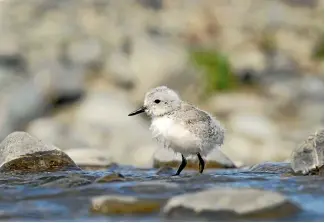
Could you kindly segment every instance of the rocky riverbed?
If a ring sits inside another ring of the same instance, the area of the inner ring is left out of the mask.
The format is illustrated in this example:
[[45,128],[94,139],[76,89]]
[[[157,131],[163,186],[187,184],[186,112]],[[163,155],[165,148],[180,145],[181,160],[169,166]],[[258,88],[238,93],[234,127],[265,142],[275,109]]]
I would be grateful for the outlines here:
[[[104,170],[52,172],[32,174],[1,174],[0,187],[0,221],[7,221],[143,221],[197,221],[212,220],[216,221],[229,220],[294,221],[322,221],[324,216],[324,184],[323,177],[313,175],[309,176],[295,176],[274,172],[261,172],[237,169],[209,169],[202,175],[198,175],[195,171],[187,170],[179,177],[170,177],[170,170],[162,174],[157,174],[158,169],[138,169],[128,166],[113,166]],[[226,195],[214,195],[220,199],[209,200],[210,194],[196,194],[196,192],[212,188],[223,193],[224,187],[228,191]],[[185,206],[192,202],[198,210],[203,209],[202,213],[181,207],[170,209],[174,203],[173,199]],[[187,194],[190,202],[181,201],[177,196]],[[243,213],[252,211],[253,215]],[[212,209],[206,211],[206,206]],[[272,190],[276,194],[269,194]],[[228,208],[228,212],[221,209]],[[245,188],[250,188],[248,193]],[[198,196],[191,200],[194,195]],[[252,189],[261,189],[256,191]]]
[[[221,221],[228,220],[237,221],[250,220],[273,221],[322,221],[324,213],[324,196],[323,149],[324,132],[320,130],[310,137],[294,150],[291,163],[274,163],[270,162],[239,168],[225,164],[231,160],[224,159],[217,165],[213,164],[217,161],[209,161],[205,173],[201,174],[194,170],[195,162],[190,161],[189,167],[179,176],[171,176],[175,171],[171,166],[177,164],[177,160],[171,163],[165,162],[155,163],[163,166],[159,168],[137,168],[132,166],[113,164],[104,168],[85,166],[81,168],[65,153],[53,145],[49,145],[25,132],[14,132],[7,136],[0,144],[0,220],[5,221],[145,221],[204,221],[208,220]],[[219,158],[226,158],[219,154]]]

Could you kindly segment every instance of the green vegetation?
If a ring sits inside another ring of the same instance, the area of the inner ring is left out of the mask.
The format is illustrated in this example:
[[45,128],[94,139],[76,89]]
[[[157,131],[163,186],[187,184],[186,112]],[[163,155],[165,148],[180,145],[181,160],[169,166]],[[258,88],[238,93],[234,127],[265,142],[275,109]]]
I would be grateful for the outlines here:
[[322,34],[320,38],[318,40],[315,45],[315,48],[313,54],[313,58],[320,60],[324,60],[324,34]]
[[200,50],[202,51],[192,51],[190,55],[193,62],[198,68],[202,69],[204,73],[205,83],[205,93],[208,94],[212,93],[216,91],[222,91],[232,89],[236,84],[236,80],[234,76],[231,71],[231,67],[229,61],[226,56],[218,52],[214,51]]

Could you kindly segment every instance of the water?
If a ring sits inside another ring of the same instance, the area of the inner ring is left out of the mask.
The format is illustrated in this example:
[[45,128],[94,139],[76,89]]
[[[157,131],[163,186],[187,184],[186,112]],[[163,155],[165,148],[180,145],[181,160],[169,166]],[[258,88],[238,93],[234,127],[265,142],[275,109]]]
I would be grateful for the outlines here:
[[[90,199],[94,196],[111,194],[118,195],[127,195],[160,200],[165,202],[172,196],[213,187],[247,187],[278,191],[288,196],[290,200],[299,205],[304,210],[296,214],[285,218],[272,220],[293,221],[324,221],[324,182],[322,177],[316,176],[284,176],[280,174],[246,172],[232,169],[207,170],[203,175],[199,175],[194,171],[184,171],[180,177],[171,177],[167,175],[156,175],[157,169],[143,170],[125,166],[105,170],[64,172],[18,175],[2,174],[0,178],[0,221],[170,221],[167,217],[158,212],[149,214],[117,215],[106,215],[89,212],[91,204]],[[102,183],[94,183],[94,179],[117,171],[125,176],[125,181]],[[157,187],[157,184],[142,186],[143,182],[160,183],[174,183],[181,186],[177,187]],[[184,218],[184,220],[192,220]]]

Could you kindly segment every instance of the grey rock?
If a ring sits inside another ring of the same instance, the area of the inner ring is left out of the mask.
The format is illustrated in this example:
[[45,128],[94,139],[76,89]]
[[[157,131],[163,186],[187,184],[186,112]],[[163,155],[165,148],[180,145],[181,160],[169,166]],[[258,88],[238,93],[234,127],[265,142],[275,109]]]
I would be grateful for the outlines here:
[[265,215],[280,216],[284,215],[287,216],[299,211],[299,207],[290,201],[282,194],[275,192],[256,189],[240,188],[237,189],[233,188],[214,188],[195,193],[187,194],[174,197],[169,200],[163,209],[163,212],[167,215],[172,217],[183,214],[196,215],[207,215],[218,216],[218,218],[239,217],[256,217]]
[[45,144],[41,141],[25,132],[14,132],[9,135],[1,142],[0,147],[0,171],[3,172],[13,171],[30,172],[52,171],[63,170],[79,170],[78,166],[71,160],[72,159],[59,149],[52,145]]
[[125,177],[122,174],[118,173],[110,173],[95,180],[95,183],[105,183],[112,182],[121,181],[125,181]]
[[291,166],[293,170],[297,173],[308,174],[320,168],[324,165],[324,129],[321,129],[314,134],[310,136],[293,151],[291,157]]

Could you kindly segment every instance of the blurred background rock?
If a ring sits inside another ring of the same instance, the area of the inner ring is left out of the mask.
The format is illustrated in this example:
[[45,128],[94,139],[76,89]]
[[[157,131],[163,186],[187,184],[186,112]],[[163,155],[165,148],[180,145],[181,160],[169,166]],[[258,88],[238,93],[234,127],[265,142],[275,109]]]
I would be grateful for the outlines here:
[[160,85],[166,85],[178,91],[184,99],[209,111],[221,120],[227,129],[226,141],[222,149],[225,154],[238,165],[258,163],[264,161],[281,161],[288,160],[293,149],[300,142],[323,125],[323,92],[324,88],[323,75],[323,32],[324,1],[320,0],[303,1],[299,0],[177,0],[1,0],[0,8],[0,141],[15,130],[23,130],[66,151],[78,163],[108,165],[112,162],[150,168],[153,164],[153,156],[157,147],[148,129],[149,121],[145,116],[130,118],[126,115],[142,103],[144,93],[150,88]]

